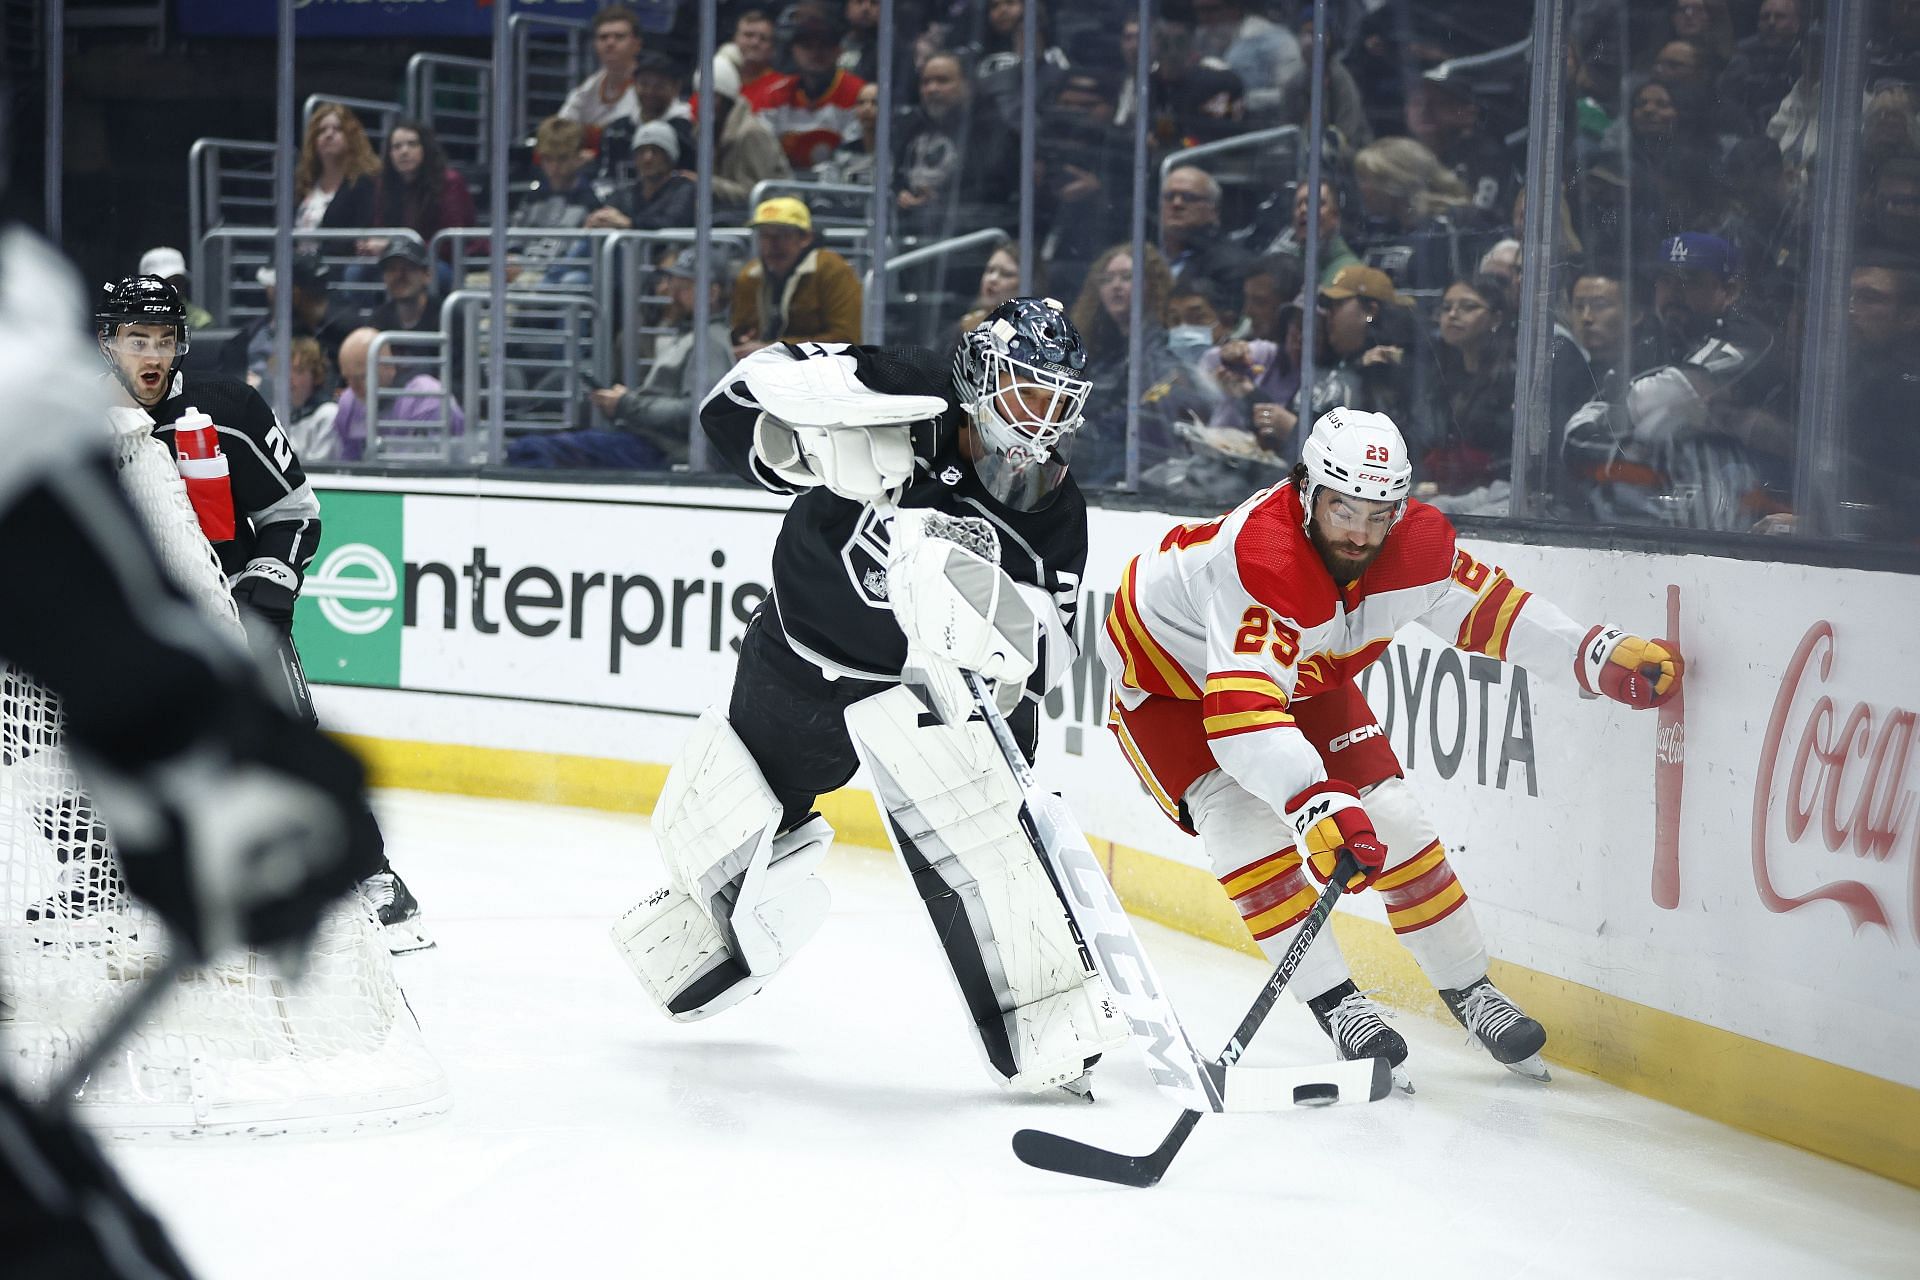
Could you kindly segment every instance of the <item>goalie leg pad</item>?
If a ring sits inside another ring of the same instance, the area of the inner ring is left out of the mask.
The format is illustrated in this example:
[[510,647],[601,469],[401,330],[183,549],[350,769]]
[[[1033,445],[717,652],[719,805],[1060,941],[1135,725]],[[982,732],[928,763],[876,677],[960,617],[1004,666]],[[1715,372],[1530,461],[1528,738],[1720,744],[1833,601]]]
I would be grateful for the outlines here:
[[1390,925],[1438,990],[1463,988],[1487,974],[1488,956],[1485,943],[1463,886],[1448,863],[1445,848],[1405,778],[1387,778],[1363,795],[1366,808],[1389,852],[1390,865],[1373,884],[1384,900]]
[[[817,816],[777,836],[784,809],[753,758],[725,717],[710,708],[697,722],[667,780],[654,813],[654,831],[669,878],[669,887],[635,907],[613,928],[614,939],[655,1001],[673,1017],[705,1017],[757,990],[816,931],[827,913],[830,895],[815,873],[832,840],[832,828]],[[737,990],[748,977],[758,979],[747,990]]]
[[922,899],[993,1073],[1012,1089],[1035,1092],[1076,1079],[1093,1058],[1125,1041],[1128,1033],[1104,982],[1079,944],[1059,894],[1020,820],[1022,793],[980,720],[951,727],[937,723],[903,687],[875,695],[848,708],[847,724],[889,819],[889,835]]
[[[1286,952],[1317,899],[1319,888],[1306,876],[1288,824],[1268,803],[1244,789],[1221,769],[1205,773],[1188,788],[1184,801],[1215,874],[1268,959],[1277,962]],[[1351,973],[1331,929],[1323,929],[1305,953],[1288,988],[1303,1003],[1351,979]]]

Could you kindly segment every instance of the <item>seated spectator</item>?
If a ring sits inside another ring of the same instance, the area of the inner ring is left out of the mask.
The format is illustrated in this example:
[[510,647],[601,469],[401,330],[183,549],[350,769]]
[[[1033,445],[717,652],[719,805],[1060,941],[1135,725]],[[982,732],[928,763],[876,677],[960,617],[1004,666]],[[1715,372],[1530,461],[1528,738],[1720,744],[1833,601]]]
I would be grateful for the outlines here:
[[625,124],[637,128],[656,121],[665,123],[673,128],[679,143],[679,154],[692,158],[696,147],[691,106],[683,96],[684,78],[676,62],[665,54],[647,49],[635,60],[634,96],[638,106],[637,118]]
[[800,199],[780,196],[760,203],[752,218],[757,256],[738,274],[732,297],[730,328],[734,361],[777,342],[859,342],[863,292],[858,278],[843,256],[815,244],[810,210]]
[[[591,169],[594,154],[586,147],[586,128],[576,121],[557,116],[543,120],[536,134],[535,162],[541,175],[518,201],[510,216],[511,227],[580,230],[598,204]],[[550,239],[522,239],[514,242],[515,249],[508,270],[509,281],[518,284],[537,282],[540,286],[561,288],[583,285],[590,279],[590,246],[581,238],[557,237]]]
[[297,456],[307,465],[336,457],[338,441],[333,427],[339,406],[332,397],[328,365],[317,341],[309,337],[295,338],[290,349],[289,401],[291,408],[286,434]]
[[928,59],[920,71],[920,103],[898,124],[894,139],[893,184],[903,232],[945,239],[962,229],[1004,222],[1017,195],[1018,146],[995,114],[976,109],[970,83],[957,56],[941,52]]
[[[944,344],[943,350],[957,345],[960,336],[972,330],[1000,303],[1010,300],[1020,292],[1020,268],[1019,245],[1015,240],[994,249],[982,272],[977,292],[969,308]],[[1028,293],[1045,294],[1045,286],[1037,275]]]
[[804,173],[831,157],[854,125],[854,104],[863,81],[837,67],[839,36],[836,18],[824,4],[805,0],[792,11],[791,53],[796,70],[789,74],[770,74],[742,88],[742,96],[758,111],[778,138],[795,173]]
[[1296,416],[1312,421],[1336,406],[1388,413],[1400,421],[1411,405],[1409,351],[1417,336],[1412,329],[1411,301],[1396,291],[1392,279],[1377,268],[1357,264],[1346,268],[1319,290],[1316,303],[1319,313],[1315,382],[1311,388],[1303,388],[1291,408]]
[[1483,255],[1475,269],[1474,275],[1491,277],[1499,282],[1507,295],[1508,311],[1517,318],[1519,312],[1523,247],[1521,241],[1510,237],[1498,241]]
[[1244,0],[1194,0],[1192,7],[1194,21],[1193,50],[1199,57],[1214,59],[1238,76],[1245,89],[1247,111],[1262,121],[1278,115],[1283,91],[1308,72],[1299,42],[1291,31],[1258,14],[1250,14]]
[[[1437,310],[1437,344],[1433,347],[1434,377],[1429,381],[1424,412],[1416,419],[1413,431],[1417,473],[1436,495],[1466,495],[1510,480],[1514,410],[1516,346],[1515,321],[1505,283],[1496,277],[1478,276],[1449,285]],[[1504,505],[1505,488],[1496,496]]]
[[328,102],[317,108],[309,119],[294,176],[295,229],[302,230],[372,226],[374,191],[381,164],[357,115],[342,104]]
[[1192,376],[1195,384],[1211,402],[1218,394],[1210,379],[1200,373],[1203,358],[1225,341],[1239,320],[1237,296],[1229,303],[1222,287],[1203,277],[1191,276],[1176,283],[1169,294],[1167,341],[1169,349]]
[[589,391],[589,398],[596,410],[611,423],[611,428],[531,434],[508,443],[506,464],[519,467],[601,468],[661,471],[682,467],[688,458],[694,407],[732,365],[724,301],[731,294],[738,258],[729,243],[713,242],[710,282],[712,293],[707,342],[706,385],[695,383],[694,361],[695,252],[691,246],[678,251],[659,271],[670,304],[658,324],[673,330],[655,349],[653,361],[641,385],[631,388],[622,383]]
[[1041,111],[1036,149],[1036,199],[1044,231],[1041,252],[1055,290],[1063,297],[1077,296],[1089,264],[1105,247],[1128,234],[1131,196],[1132,148],[1131,133],[1115,126],[1119,79],[1112,71],[1078,65],[1064,73],[1053,100]]
[[[1169,104],[1179,145],[1190,147],[1242,134],[1247,130],[1246,95],[1241,80],[1234,71],[1202,65],[1181,78],[1171,89]],[[1231,163],[1244,158],[1215,157],[1214,164]]]
[[1881,162],[1896,155],[1913,156],[1920,155],[1920,101],[1913,86],[1903,83],[1880,85],[1870,93],[1864,111],[1860,169],[1870,175]]
[[[714,143],[714,171],[711,184],[717,214],[721,210],[745,212],[752,190],[761,181],[792,178],[792,169],[775,135],[750,104],[740,97],[740,86],[733,65],[716,58],[714,103],[717,125]],[[870,104],[863,117],[858,106],[855,113],[863,119],[873,115]],[[690,147],[682,152],[691,158],[695,153]],[[871,96],[877,98],[877,87]]]
[[1707,49],[1691,40],[1677,38],[1661,46],[1656,52],[1650,64],[1650,77],[1670,85],[1686,85],[1704,92],[1710,91],[1717,81],[1720,69],[1718,62]]
[[1864,213],[1857,234],[1857,248],[1860,252],[1884,255],[1899,253],[1920,259],[1920,156],[1893,156],[1885,161],[1872,173],[1863,199]]
[[737,91],[741,93],[767,75],[774,74],[775,23],[764,9],[753,8],[741,12],[735,19],[733,39],[716,49],[716,83],[725,84],[719,69],[723,62],[731,66]]
[[1801,292],[1808,244],[1807,229],[1802,220],[1804,205],[1793,198],[1784,164],[1777,148],[1765,137],[1746,137],[1733,145],[1717,165],[1714,186],[1720,201],[1720,217],[1711,224],[1713,232],[1733,245],[1744,265],[1744,304],[1758,316],[1776,324],[1784,322]]
[[879,70],[877,47],[880,0],[846,0],[843,10],[845,31],[836,65],[869,83],[876,82]]
[[621,117],[638,122],[639,105],[634,93],[634,69],[643,46],[637,15],[624,5],[611,4],[596,12],[592,21],[593,45],[600,68],[569,93],[558,115],[592,129],[595,140],[599,130]]
[[1268,254],[1254,260],[1242,278],[1241,320],[1232,337],[1281,342],[1285,308],[1300,308],[1304,277],[1299,259],[1287,254]]
[[[1344,236],[1344,226],[1339,187],[1333,180],[1323,178],[1319,208],[1320,261],[1319,284],[1326,285],[1345,267],[1359,264],[1360,259]],[[1282,206],[1278,197],[1262,210],[1270,212],[1271,207],[1291,207],[1290,222],[1276,234],[1266,234],[1256,225],[1254,243],[1265,242],[1264,255],[1284,255],[1304,264],[1307,234],[1308,184],[1301,180],[1293,186],[1291,195]]]
[[[1086,345],[1088,360],[1082,375],[1092,383],[1085,420],[1076,437],[1073,461],[1076,476],[1084,487],[1110,487],[1126,480],[1126,468],[1131,306],[1136,277],[1130,244],[1112,246],[1096,258],[1070,314]],[[1168,347],[1166,335],[1167,300],[1174,286],[1164,257],[1149,244],[1147,248],[1141,343],[1140,464],[1143,471],[1166,459],[1173,450],[1172,422],[1189,418],[1203,421],[1210,409]]]
[[1201,372],[1221,393],[1209,423],[1216,427],[1243,429],[1252,433],[1261,448],[1273,455],[1293,462],[1298,420],[1293,407],[1299,389],[1303,355],[1304,313],[1297,300],[1283,306],[1278,318],[1280,339],[1234,338],[1202,358]]
[[1568,310],[1574,337],[1584,356],[1594,389],[1588,399],[1618,400],[1630,378],[1665,362],[1665,346],[1659,326],[1649,323],[1644,300],[1633,316],[1628,314],[1625,283],[1614,268],[1588,265],[1575,273],[1569,293]]
[[1790,90],[1798,72],[1797,47],[1803,28],[1802,0],[1763,0],[1758,12],[1758,31],[1737,42],[1731,59],[1716,83],[1722,131],[1738,135],[1760,135]]
[[[853,127],[832,155],[814,168],[814,175],[820,182],[852,185],[871,185],[876,171],[875,152],[879,89],[876,83],[864,84],[856,95]],[[792,168],[786,166],[789,177]]]
[[[385,158],[375,191],[372,226],[408,226],[430,245],[434,235],[444,228],[474,225],[476,218],[475,206],[465,179],[449,165],[432,128],[409,119],[396,122],[388,133]],[[441,264],[436,268],[443,291],[451,285],[451,244],[441,245]],[[387,248],[384,241],[367,241],[361,251],[377,256]]]
[[387,296],[366,321],[375,330],[435,333],[440,332],[440,298],[434,287],[434,272],[424,249],[411,241],[398,240],[391,243],[379,262]]
[[1423,74],[1408,85],[1404,109],[1406,132],[1456,178],[1467,201],[1485,217],[1495,218],[1510,207],[1520,181],[1511,156],[1503,141],[1486,130],[1482,108],[1472,88],[1462,80]]
[[1418,141],[1398,137],[1381,139],[1361,150],[1355,157],[1354,170],[1361,201],[1369,221],[1361,252],[1365,264],[1389,275],[1400,289],[1441,290],[1499,238],[1470,202],[1461,181]]
[[[984,28],[973,42],[957,50],[966,66],[971,66],[972,95],[1007,128],[1018,130],[1020,118],[1021,68],[1025,26],[1024,0],[987,0]],[[1041,47],[1037,57],[1036,96],[1043,102],[1054,94],[1059,76],[1069,65],[1064,53],[1054,45],[1051,15],[1041,0],[1034,0],[1038,8],[1036,19]]]
[[[331,456],[343,461],[361,461],[366,453],[370,434],[370,407],[364,397],[401,384],[399,367],[393,360],[382,360],[376,374],[378,386],[369,386],[368,369],[371,344],[379,331],[364,326],[347,335],[340,348],[339,369],[346,386],[339,399],[333,427],[338,450]],[[437,378],[423,371],[410,377],[404,384],[405,395],[378,403],[380,423],[404,422],[430,425],[447,422],[449,436],[464,436],[465,416],[457,399],[439,394],[445,389]]]
[[692,227],[695,220],[696,183],[676,167],[680,158],[680,142],[675,130],[662,120],[642,124],[634,133],[633,152],[635,179],[616,188],[605,204],[586,217],[586,228],[657,230],[670,227]]
[[[332,272],[317,254],[295,253],[292,264],[293,288],[291,302],[293,337],[314,337],[329,360],[338,363],[338,352],[345,337],[359,322],[355,313],[345,308],[335,308],[329,290]],[[257,388],[264,381],[276,341],[272,323],[275,310],[276,278],[271,266],[256,271],[256,280],[266,292],[266,311],[236,332],[223,349],[220,370],[225,376],[242,377]]]
[[1824,57],[1824,35],[1818,22],[1813,22],[1797,45],[1798,63],[1792,87],[1765,126],[1765,135],[1777,143],[1797,187],[1811,180],[1820,131],[1818,125]]
[[1159,196],[1159,242],[1176,282],[1192,275],[1223,282],[1238,283],[1251,259],[1251,254],[1227,238],[1220,223],[1221,188],[1216,180],[1198,165],[1181,165],[1168,174]]
[[1656,45],[1663,45],[1675,39],[1684,40],[1697,44],[1717,58],[1724,59],[1732,53],[1734,46],[1732,21],[1727,0],[1670,0],[1667,29],[1657,34]]
[[187,323],[190,329],[210,328],[214,322],[211,313],[193,301],[190,295],[190,274],[183,254],[177,249],[161,246],[149,250],[140,258],[137,274],[156,276],[172,286],[182,299]]
[[1913,500],[1920,491],[1920,433],[1913,429],[1914,406],[1920,396],[1920,276],[1912,259],[1870,255],[1856,259],[1850,281],[1847,431],[1848,478],[1843,495],[1854,522],[1840,529],[1841,535],[1913,543],[1920,540],[1920,504]]

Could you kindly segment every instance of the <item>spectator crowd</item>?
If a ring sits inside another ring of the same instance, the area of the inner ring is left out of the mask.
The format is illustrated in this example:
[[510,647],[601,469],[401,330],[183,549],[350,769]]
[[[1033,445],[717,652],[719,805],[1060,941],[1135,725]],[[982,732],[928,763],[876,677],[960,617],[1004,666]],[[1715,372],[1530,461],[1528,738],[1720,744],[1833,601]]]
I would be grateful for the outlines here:
[[[713,225],[745,230],[710,258],[710,326],[694,333],[694,258],[673,242],[649,251],[642,291],[601,322],[645,335],[643,360],[610,385],[570,385],[572,429],[523,433],[505,451],[512,466],[684,468],[691,407],[732,360],[773,341],[859,341],[866,307],[885,306],[887,337],[946,345],[1022,280],[1065,301],[1087,342],[1094,391],[1073,458],[1083,485],[1138,484],[1186,507],[1228,502],[1289,472],[1313,416],[1340,404],[1391,412],[1414,444],[1420,496],[1469,515],[1509,510],[1516,417],[1548,415],[1548,508],[1563,519],[1738,531],[1789,529],[1806,431],[1801,415],[1819,165],[1847,147],[1861,165],[1849,291],[1841,493],[1852,536],[1914,541],[1920,449],[1896,412],[1920,378],[1920,2],[1872,0],[1858,136],[1822,129],[1823,0],[1569,0],[1566,113],[1548,136],[1529,138],[1532,6],[1491,0],[1345,0],[1328,6],[1322,188],[1305,184],[1314,5],[1294,0],[1168,0],[1144,33],[1131,3],[1094,0],[1038,8],[1033,262],[1010,240],[897,273],[883,297],[866,298],[858,257],[822,233],[822,222],[864,222],[882,111],[890,113],[890,254],[1020,222],[1023,41],[1029,0],[900,0],[892,49],[880,48],[875,0],[801,0],[787,5],[721,4],[723,47],[693,75],[683,30],[650,35],[624,6],[605,7],[591,23],[595,69],[529,137],[531,166],[512,196],[511,287],[531,292],[581,290],[592,272],[587,231],[689,229],[695,220],[695,138],[701,112],[714,112]],[[420,120],[391,121],[378,147],[355,112],[337,103],[312,112],[295,172],[298,231],[369,229],[357,248],[385,289],[377,308],[336,307],[323,262],[304,256],[294,266],[296,417],[313,457],[358,457],[369,388],[399,378],[387,412],[420,414],[459,435],[459,407],[428,373],[367,372],[367,332],[435,333],[457,264],[444,228],[474,225],[472,189]],[[1519,400],[1523,255],[1538,248],[1550,294],[1544,405]],[[1529,142],[1559,149],[1551,243],[1522,249]],[[264,320],[234,335],[217,358],[260,379],[274,344]],[[1137,256],[1130,240],[1138,115],[1147,111],[1148,242]],[[155,249],[154,261],[187,286],[181,254]],[[879,101],[880,59],[891,57],[895,102]],[[383,242],[374,229],[405,227],[420,238]],[[1151,82],[1134,82],[1143,39]],[[1319,259],[1308,279],[1309,220]]]

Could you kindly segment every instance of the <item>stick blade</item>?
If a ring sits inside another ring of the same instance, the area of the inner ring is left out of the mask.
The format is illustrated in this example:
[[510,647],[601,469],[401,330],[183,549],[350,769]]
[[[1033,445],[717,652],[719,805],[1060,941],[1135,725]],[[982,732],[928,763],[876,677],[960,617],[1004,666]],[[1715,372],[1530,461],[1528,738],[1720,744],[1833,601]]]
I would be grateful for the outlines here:
[[1017,1130],[1012,1141],[1015,1154],[1025,1164],[1052,1172],[1140,1188],[1156,1186],[1204,1112],[1185,1110],[1158,1147],[1145,1156],[1132,1156],[1099,1148],[1051,1133],[1030,1129]]

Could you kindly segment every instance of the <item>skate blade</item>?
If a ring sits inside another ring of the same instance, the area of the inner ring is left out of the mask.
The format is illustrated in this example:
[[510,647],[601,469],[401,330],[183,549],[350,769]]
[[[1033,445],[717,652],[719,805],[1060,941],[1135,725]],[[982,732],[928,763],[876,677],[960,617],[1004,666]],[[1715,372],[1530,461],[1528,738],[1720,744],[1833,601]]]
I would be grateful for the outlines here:
[[1403,1067],[1396,1067],[1391,1070],[1392,1082],[1394,1089],[1411,1097],[1415,1092],[1414,1084],[1410,1076]]
[[438,944],[424,929],[418,917],[383,926],[379,932],[391,955],[403,955],[434,948]]
[[1503,1064],[1508,1070],[1524,1078],[1541,1083],[1551,1082],[1551,1074],[1538,1053],[1513,1063]]

